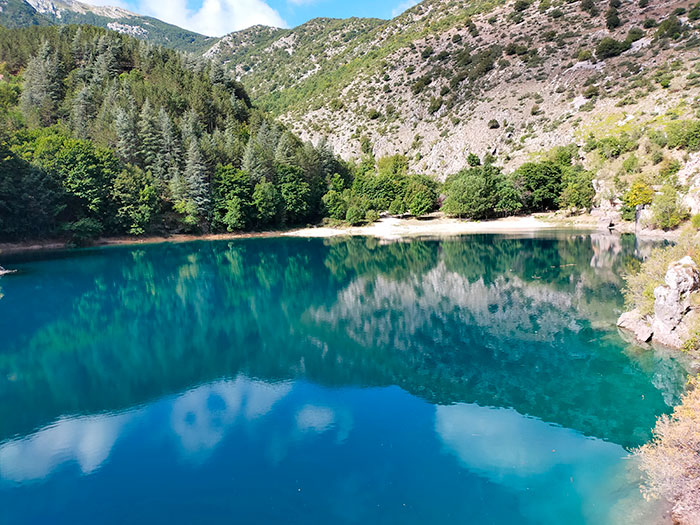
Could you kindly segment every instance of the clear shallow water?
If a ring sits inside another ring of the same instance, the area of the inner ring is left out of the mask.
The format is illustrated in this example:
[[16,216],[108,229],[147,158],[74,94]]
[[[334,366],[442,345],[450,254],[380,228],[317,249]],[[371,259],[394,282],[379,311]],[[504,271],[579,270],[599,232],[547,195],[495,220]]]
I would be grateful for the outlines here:
[[685,377],[678,363],[624,343],[613,326],[622,305],[619,275],[647,247],[635,245],[633,238],[548,233],[534,238],[483,236],[383,245],[372,239],[341,241],[268,239],[100,249],[0,262],[21,272],[0,282],[0,522],[15,523],[282,523],[656,523],[661,509],[644,503],[638,491],[638,473],[626,450],[647,441],[656,418],[676,403]]

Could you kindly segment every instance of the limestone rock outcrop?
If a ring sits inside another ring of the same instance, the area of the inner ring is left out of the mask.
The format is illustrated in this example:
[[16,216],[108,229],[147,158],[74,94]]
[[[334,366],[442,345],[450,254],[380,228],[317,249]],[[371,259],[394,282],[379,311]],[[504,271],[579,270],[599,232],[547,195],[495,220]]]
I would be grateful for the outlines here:
[[647,342],[651,341],[674,348],[681,348],[692,334],[700,319],[700,312],[692,305],[693,295],[700,290],[700,270],[697,265],[690,257],[686,257],[670,265],[666,274],[664,284],[654,289],[654,312],[652,316],[643,316],[636,310],[622,314],[616,325],[633,333],[639,342]]

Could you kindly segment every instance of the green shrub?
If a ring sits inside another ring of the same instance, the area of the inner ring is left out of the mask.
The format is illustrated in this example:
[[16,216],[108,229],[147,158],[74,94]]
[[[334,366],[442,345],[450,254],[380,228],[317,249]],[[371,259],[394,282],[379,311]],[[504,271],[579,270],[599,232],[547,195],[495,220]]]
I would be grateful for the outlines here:
[[380,219],[379,213],[375,210],[368,210],[365,215],[365,222],[369,224],[371,224],[375,222]]
[[445,190],[446,198],[442,208],[445,213],[451,216],[462,217],[479,220],[493,216],[495,207],[497,203],[496,190],[497,178],[500,174],[499,170],[492,166],[470,168],[448,178],[445,184]]
[[605,37],[600,41],[596,47],[596,56],[601,59],[604,59],[618,56],[631,48],[631,43],[627,41],[618,41],[611,37]]
[[696,151],[700,150],[700,120],[681,120],[669,123],[666,130],[669,148],[675,148],[686,149],[692,151]]
[[587,61],[592,59],[593,55],[592,51],[585,49],[581,49],[577,54],[577,60],[580,61]]
[[628,32],[626,40],[629,42],[634,42],[639,40],[645,36],[645,34],[643,30],[639,28],[635,27],[632,27]]
[[681,222],[687,218],[687,212],[681,208],[677,190],[671,184],[665,184],[662,188],[661,193],[655,197],[652,206],[652,220],[655,227],[667,230],[676,228]]
[[542,211],[556,209],[562,189],[562,167],[554,162],[550,161],[546,161],[541,163],[536,163],[532,162],[523,164],[513,174],[516,186],[523,188],[523,195],[526,209],[533,211]]
[[365,219],[367,212],[358,205],[354,205],[349,207],[346,214],[346,220],[349,224],[354,225],[359,225],[363,223]]
[[595,189],[593,185],[593,174],[577,166],[564,170],[562,181],[563,188],[559,200],[559,206],[562,208],[575,208],[581,210],[588,210],[592,208],[595,195]]
[[636,155],[632,154],[623,162],[622,168],[625,173],[630,174],[635,173],[639,171],[639,161]]
[[660,23],[656,32],[656,38],[669,38],[676,39],[680,37],[683,29],[682,25],[677,16],[673,15],[668,18]]
[[699,229],[700,229],[700,214],[696,214],[691,217],[691,223],[694,228]]
[[103,232],[103,227],[100,222],[93,218],[83,218],[67,225],[66,230],[70,235],[70,242],[77,246],[86,246],[99,237]]
[[495,119],[491,119],[488,123],[488,128],[491,129],[498,129],[500,126],[499,121]]
[[609,30],[613,30],[621,25],[621,21],[617,9],[613,8],[609,8],[605,15],[606,21],[606,25]]

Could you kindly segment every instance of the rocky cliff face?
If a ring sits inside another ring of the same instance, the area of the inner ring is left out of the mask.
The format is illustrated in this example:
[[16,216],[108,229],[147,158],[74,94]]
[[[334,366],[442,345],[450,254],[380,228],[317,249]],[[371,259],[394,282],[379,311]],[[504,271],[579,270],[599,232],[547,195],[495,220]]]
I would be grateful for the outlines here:
[[[594,0],[592,9],[584,11],[582,2],[557,3],[546,0],[538,2],[425,0],[392,20],[349,19],[345,20],[318,19],[291,30],[254,28],[226,36],[206,53],[231,67],[261,106],[279,116],[301,137],[316,142],[325,136],[338,154],[348,159],[360,155],[363,145],[371,145],[376,156],[404,153],[410,159],[412,169],[441,177],[464,167],[469,150],[480,155],[494,152],[506,167],[517,166],[536,152],[572,142],[582,145],[591,133],[601,136],[657,124],[658,118],[670,111],[681,112],[680,100],[691,97],[697,89],[693,59],[697,52],[696,21],[688,16],[689,4],[675,0],[650,3],[623,2],[618,9],[622,25],[606,23],[607,0]],[[656,24],[678,24],[689,29],[685,38],[666,38]],[[622,53],[608,52],[600,44],[606,37],[630,43]]]
[[647,342],[651,341],[674,348],[680,349],[689,340],[700,325],[700,310],[696,305],[695,299],[700,293],[700,270],[697,265],[690,257],[686,257],[670,265],[666,275],[664,284],[654,289],[654,311],[652,316],[641,316],[638,310],[624,313],[618,320],[618,326],[634,333],[637,340],[641,342]]

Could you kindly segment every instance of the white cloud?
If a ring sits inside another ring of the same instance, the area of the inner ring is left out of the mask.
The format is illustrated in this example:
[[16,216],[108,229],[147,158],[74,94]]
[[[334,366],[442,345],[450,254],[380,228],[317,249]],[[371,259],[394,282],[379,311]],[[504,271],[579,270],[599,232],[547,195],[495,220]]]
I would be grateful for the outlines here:
[[395,7],[392,11],[392,17],[395,17],[401,14],[405,11],[418,4],[418,0],[406,0]]
[[88,3],[95,5],[115,5],[128,8],[141,14],[154,17],[177,26],[211,36],[220,36],[258,24],[277,27],[287,27],[287,24],[278,12],[267,4],[264,0],[204,0],[199,8],[189,9],[187,0],[137,0],[131,5],[127,6],[123,0],[88,0]]
[[43,479],[53,472],[58,466],[70,461],[76,461],[83,474],[89,474],[96,471],[106,461],[124,426],[133,417],[131,413],[116,415],[102,415],[84,418],[63,419],[26,438],[10,441],[0,446],[0,478],[16,482],[23,482]]

